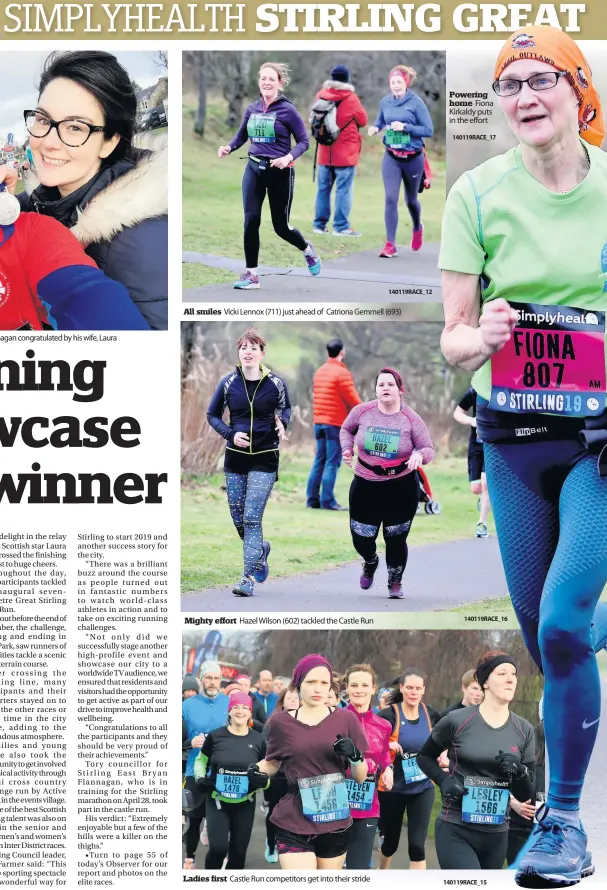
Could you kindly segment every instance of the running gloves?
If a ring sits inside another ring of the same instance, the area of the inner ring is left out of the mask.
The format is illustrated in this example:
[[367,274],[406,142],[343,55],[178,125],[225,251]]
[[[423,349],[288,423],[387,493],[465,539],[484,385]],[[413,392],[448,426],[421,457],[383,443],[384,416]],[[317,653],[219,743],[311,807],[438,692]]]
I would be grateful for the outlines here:
[[465,796],[469,793],[467,788],[457,779],[453,776],[443,773],[443,777],[440,781],[440,788],[443,804],[448,807],[456,804]]
[[511,780],[522,778],[527,772],[527,768],[522,764],[518,755],[500,750],[494,759],[498,761],[500,771]]
[[356,747],[351,739],[338,734],[336,741],[333,746],[333,749],[336,754],[345,758],[354,763],[361,763],[364,759],[363,753],[358,749]]
[[260,789],[265,789],[269,783],[270,779],[268,775],[258,769],[257,763],[253,763],[248,768],[247,775],[249,786],[249,791],[252,791]]

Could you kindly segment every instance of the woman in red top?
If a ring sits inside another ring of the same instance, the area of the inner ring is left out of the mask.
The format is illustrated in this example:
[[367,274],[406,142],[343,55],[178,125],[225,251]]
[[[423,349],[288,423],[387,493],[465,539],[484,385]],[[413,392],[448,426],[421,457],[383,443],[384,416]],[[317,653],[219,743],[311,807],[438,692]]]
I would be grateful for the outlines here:
[[301,704],[296,710],[274,714],[268,733],[266,759],[250,766],[248,775],[252,787],[265,787],[268,776],[273,776],[282,765],[287,781],[287,793],[276,806],[271,817],[277,827],[276,838],[281,869],[342,869],[345,858],[351,819],[346,780],[347,770],[356,783],[363,783],[367,776],[365,753],[368,746],[366,737],[356,716],[348,709],[331,709],[326,703],[333,676],[331,664],[321,655],[306,655],[295,666],[291,685],[298,690]]
[[371,708],[371,700],[376,691],[377,681],[374,669],[368,664],[354,664],[345,673],[346,690],[350,702],[347,709],[356,715],[367,738],[368,744],[365,760],[368,772],[367,779],[362,785],[352,782],[348,784],[350,807],[353,822],[348,832],[348,847],[346,869],[371,869],[371,858],[379,814],[377,783],[381,775],[383,785],[387,791],[391,790],[393,782],[393,767],[390,752],[390,737],[392,729],[388,721],[375,714]]

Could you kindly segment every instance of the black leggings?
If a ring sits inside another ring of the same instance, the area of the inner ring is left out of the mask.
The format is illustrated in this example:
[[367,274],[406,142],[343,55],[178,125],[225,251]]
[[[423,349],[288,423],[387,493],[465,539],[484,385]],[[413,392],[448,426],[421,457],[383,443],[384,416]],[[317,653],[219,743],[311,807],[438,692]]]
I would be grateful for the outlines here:
[[244,869],[247,850],[250,840],[253,826],[255,811],[255,798],[241,803],[226,804],[222,802],[219,809],[216,800],[209,798],[206,817],[209,847],[205,860],[205,869],[220,869],[227,854],[228,859],[226,869]]
[[408,557],[407,537],[419,503],[419,486],[417,475],[414,471],[400,478],[376,482],[365,480],[355,474],[350,489],[349,501],[350,509],[350,524],[353,543],[357,552],[369,563],[374,561],[376,554],[376,542],[382,523],[386,550],[386,562],[388,567],[404,571]]
[[294,191],[294,168],[290,167],[283,169],[271,168],[268,160],[266,170],[260,170],[258,162],[249,160],[245,168],[242,183],[242,189],[244,212],[244,249],[247,268],[256,268],[258,264],[260,242],[259,233],[263,203],[267,192],[273,226],[277,235],[303,252],[307,248],[307,242],[298,230],[290,226],[289,220]]
[[508,842],[506,856],[507,865],[512,865],[524,845],[528,839],[530,834],[533,829],[533,824],[531,821],[528,829],[519,828],[519,826],[514,827],[511,821],[508,833]]
[[437,857],[441,869],[473,870],[502,870],[508,846],[509,831],[484,831],[459,824],[446,822],[438,816],[435,825],[435,842]]
[[373,845],[377,828],[378,818],[354,818],[352,824],[347,830],[348,834],[348,844],[345,868],[353,870],[372,869],[372,859]]
[[271,778],[269,787],[264,793],[264,798],[268,805],[268,811],[266,815],[266,831],[268,848],[270,853],[276,852],[276,832],[277,828],[271,821],[271,816],[275,807],[278,803],[287,793],[287,779],[282,775]]
[[186,776],[185,781],[185,789],[191,792],[193,803],[193,809],[187,813],[189,822],[188,829],[184,835],[185,853],[186,858],[195,858],[196,851],[200,840],[200,834],[201,824],[205,816],[205,810],[207,794],[199,789],[194,776]]
[[396,792],[379,791],[380,813],[380,832],[383,837],[381,852],[386,857],[392,857],[398,850],[404,814],[407,813],[408,853],[411,862],[420,862],[425,861],[425,845],[434,798],[434,786],[420,793],[414,794],[403,794]]

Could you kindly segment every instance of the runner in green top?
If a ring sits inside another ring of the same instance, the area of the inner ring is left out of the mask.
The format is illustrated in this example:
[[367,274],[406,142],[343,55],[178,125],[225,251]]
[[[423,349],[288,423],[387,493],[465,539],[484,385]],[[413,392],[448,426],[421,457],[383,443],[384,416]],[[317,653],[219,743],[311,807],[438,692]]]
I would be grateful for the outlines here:
[[605,364],[605,329],[607,254],[607,156],[599,149],[605,134],[604,118],[587,61],[569,35],[555,28],[539,27],[512,34],[499,55],[493,87],[518,146],[463,175],[452,188],[444,215],[441,254],[446,323],[441,348],[449,362],[476,373],[472,381],[477,394],[477,432],[484,446],[487,479],[510,593],[529,651],[545,676],[545,733],[550,759],[550,782],[546,805],[528,846],[517,859],[517,883],[526,887],[569,886],[593,870],[578,807],[585,774],[595,740],[600,710],[600,684],[594,653],[607,641],[606,607],[595,607],[607,580],[607,428]]

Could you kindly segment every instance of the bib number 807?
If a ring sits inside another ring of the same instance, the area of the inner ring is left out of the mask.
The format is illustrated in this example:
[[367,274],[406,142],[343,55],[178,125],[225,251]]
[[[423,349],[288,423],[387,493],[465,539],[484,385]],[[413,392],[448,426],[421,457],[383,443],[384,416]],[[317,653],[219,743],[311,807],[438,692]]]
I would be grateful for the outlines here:
[[[546,362],[540,362],[536,367],[533,362],[526,362],[524,370],[523,379],[525,387],[529,388],[533,388],[537,385],[541,388],[549,388],[552,382],[551,365]],[[563,379],[565,364],[558,362],[553,362],[552,367],[556,373],[556,380],[553,381],[556,388],[560,387]]]

